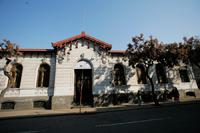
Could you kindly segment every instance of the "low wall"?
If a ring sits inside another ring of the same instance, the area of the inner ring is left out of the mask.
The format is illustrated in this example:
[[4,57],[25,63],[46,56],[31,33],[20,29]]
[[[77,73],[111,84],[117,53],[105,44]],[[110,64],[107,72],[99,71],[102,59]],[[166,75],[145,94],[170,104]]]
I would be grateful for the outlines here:
[[[40,102],[39,101],[44,103],[45,104],[43,108],[47,109],[51,108],[50,99],[50,97],[46,96],[39,96],[35,97],[7,97],[3,98],[2,103],[1,101],[0,108],[1,110],[6,109],[13,109],[7,106],[13,106],[10,104],[14,104],[13,107],[14,110],[25,110],[34,109],[35,107],[35,106],[34,106],[36,102]],[[39,106],[36,107],[37,109]]]

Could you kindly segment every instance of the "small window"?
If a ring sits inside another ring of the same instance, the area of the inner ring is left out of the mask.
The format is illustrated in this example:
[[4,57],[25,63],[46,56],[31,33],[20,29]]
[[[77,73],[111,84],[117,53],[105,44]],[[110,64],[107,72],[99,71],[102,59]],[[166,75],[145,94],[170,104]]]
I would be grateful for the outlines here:
[[138,80],[138,84],[146,84],[147,82],[145,74],[145,69],[143,65],[142,64],[138,64],[136,67],[136,69]]
[[113,75],[113,85],[116,86],[126,85],[125,74],[124,73],[124,69],[122,65],[121,64],[117,64],[114,66]]
[[[13,79],[13,83],[11,87],[12,88],[20,88],[21,79],[22,75],[22,72],[23,68],[21,64],[16,63],[16,64],[13,65],[11,69],[11,75]],[[11,82],[9,79],[9,84]]]
[[191,96],[196,97],[196,96],[195,92],[189,91],[187,93],[186,91],[186,96]]
[[179,70],[180,76],[182,82],[190,82],[189,75],[188,77],[188,72],[186,67],[183,68]]
[[37,87],[48,87],[49,86],[49,82],[50,70],[50,66],[47,64],[41,64],[38,70],[38,74]]
[[167,83],[166,72],[165,67],[161,64],[156,64],[156,71],[158,82],[159,83]]
[[34,108],[46,108],[46,101],[34,101],[34,102],[33,104]]
[[6,101],[8,102],[3,102],[1,106],[1,108],[2,110],[7,109],[14,109],[15,105],[15,102],[11,101]]

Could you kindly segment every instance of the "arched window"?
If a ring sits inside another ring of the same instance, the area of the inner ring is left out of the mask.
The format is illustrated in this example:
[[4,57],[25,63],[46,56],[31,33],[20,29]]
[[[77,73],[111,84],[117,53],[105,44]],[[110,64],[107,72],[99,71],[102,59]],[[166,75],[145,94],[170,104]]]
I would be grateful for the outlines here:
[[48,87],[49,86],[49,82],[50,70],[50,66],[47,64],[41,64],[38,70],[38,74],[37,87]]
[[188,75],[187,67],[182,67],[184,68],[179,69],[180,77],[182,82],[190,82],[190,79]]
[[162,64],[158,63],[160,64],[156,64],[156,71],[158,82],[159,83],[167,83],[166,72],[165,68]]
[[124,69],[122,65],[121,64],[117,64],[114,66],[113,75],[113,82],[114,86],[117,86],[126,85],[125,74],[124,73]]
[[[13,78],[13,83],[11,87],[12,88],[20,88],[21,79],[22,73],[23,68],[21,64],[16,63],[15,65],[14,63],[11,69],[11,74]],[[10,81],[9,82],[10,84]]]
[[138,80],[138,84],[146,84],[147,82],[145,74],[145,69],[143,65],[142,64],[138,64],[136,67],[136,69]]

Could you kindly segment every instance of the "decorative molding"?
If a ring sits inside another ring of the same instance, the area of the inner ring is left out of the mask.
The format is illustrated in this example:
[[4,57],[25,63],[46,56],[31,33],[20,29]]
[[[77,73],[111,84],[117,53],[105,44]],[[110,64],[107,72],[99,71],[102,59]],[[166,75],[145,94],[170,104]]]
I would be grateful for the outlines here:
[[89,49],[90,48],[90,44],[89,41],[85,41],[87,42],[87,48]]
[[47,59],[46,58],[42,58],[41,61],[42,63],[46,63],[47,61]]
[[78,48],[78,41],[79,43],[78,39],[75,43],[75,48]]
[[72,41],[70,44],[70,52],[72,49]]
[[94,41],[93,48],[94,46],[93,50],[96,51],[96,43]]
[[83,48],[85,41],[83,38],[81,41],[81,45]]
[[102,55],[101,59],[103,64],[106,64],[107,60],[106,55],[106,53],[101,53],[101,57]]
[[62,48],[58,50],[57,53],[57,59],[59,64],[63,64],[62,63],[64,59],[65,51],[67,49],[64,48]]
[[84,59],[84,55],[85,57],[84,53],[81,53],[80,58],[83,59]]

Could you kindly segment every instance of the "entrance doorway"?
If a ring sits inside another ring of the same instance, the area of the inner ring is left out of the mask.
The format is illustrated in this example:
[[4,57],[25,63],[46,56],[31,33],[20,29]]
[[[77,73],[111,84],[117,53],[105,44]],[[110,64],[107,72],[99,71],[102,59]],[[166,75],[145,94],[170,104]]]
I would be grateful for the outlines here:
[[87,105],[91,106],[93,105],[93,101],[92,86],[92,70],[90,64],[84,61],[80,61],[80,63],[79,61],[75,68],[75,83],[74,102],[76,105],[80,105],[80,101],[82,105],[89,106]]

